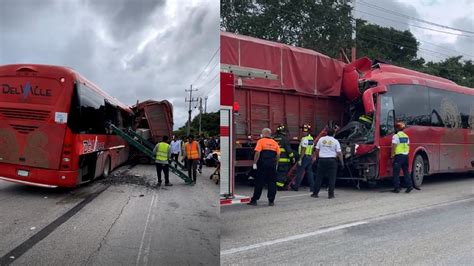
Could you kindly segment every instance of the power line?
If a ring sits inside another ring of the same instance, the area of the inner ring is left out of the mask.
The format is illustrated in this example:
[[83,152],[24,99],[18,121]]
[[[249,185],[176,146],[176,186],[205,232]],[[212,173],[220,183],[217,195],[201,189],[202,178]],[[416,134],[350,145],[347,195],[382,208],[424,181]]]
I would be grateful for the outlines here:
[[[447,57],[451,57],[451,56],[444,54],[440,53],[425,49],[417,48],[411,46],[407,46],[403,44],[392,41],[387,39],[376,37],[372,37],[362,34],[362,36],[361,37],[359,33],[358,37],[359,37],[366,40],[374,40],[389,44],[394,45],[400,45],[404,47],[404,49],[407,49],[412,50],[418,52],[418,50],[422,50],[422,51],[441,54]],[[445,59],[445,57],[442,57],[438,55],[432,55],[434,56],[443,59]]]
[[354,11],[358,12],[372,16],[395,22],[397,23],[404,24],[410,26],[428,30],[437,32],[442,33],[458,36],[472,38],[474,38],[474,36],[461,34],[444,31],[434,29],[427,27],[425,27],[408,23],[393,19],[388,18],[381,16],[376,15],[371,13],[362,11],[360,10],[354,9]]
[[191,83],[194,84],[197,80],[198,82],[198,80],[205,71],[212,61],[219,51],[220,50],[220,46],[219,46],[210,59],[206,65],[197,77],[195,81]]
[[[203,81],[205,81],[207,77],[209,77],[211,73],[213,73],[216,68],[216,67],[220,65],[220,62],[218,61],[212,66],[214,67],[210,68],[206,75],[201,77],[197,82],[194,83],[196,84],[200,83],[201,79]],[[207,82],[203,82],[202,84],[203,84]],[[198,87],[201,87],[197,85],[195,85]]]
[[378,6],[374,4],[371,4],[361,0],[358,0],[359,3],[366,6],[370,8],[377,9],[385,12],[414,20],[420,22],[447,29],[454,30],[467,33],[474,34],[474,32],[457,28],[452,27],[436,23],[418,18],[411,16],[395,11],[391,10]]

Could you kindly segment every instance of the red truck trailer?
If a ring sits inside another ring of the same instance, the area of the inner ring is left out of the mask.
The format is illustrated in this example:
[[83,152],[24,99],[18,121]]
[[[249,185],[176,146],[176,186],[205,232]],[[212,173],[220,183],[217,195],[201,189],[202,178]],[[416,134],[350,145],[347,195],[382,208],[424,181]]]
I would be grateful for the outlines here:
[[135,114],[135,118],[134,129],[145,138],[156,144],[160,141],[163,136],[171,136],[173,129],[173,108],[170,102],[165,100],[161,101],[149,100],[137,103],[135,106],[131,107]]
[[296,148],[301,137],[301,126],[309,123],[312,127],[312,134],[316,135],[331,121],[341,125],[344,118],[344,99],[340,97],[343,73],[345,64],[329,57],[311,50],[305,49],[245,36],[221,32],[221,62],[223,66],[252,68],[263,70],[276,75],[276,79],[249,78],[236,77],[233,95],[236,109],[235,124],[235,159],[234,163],[236,175],[246,175],[250,171],[253,161],[253,149],[258,139],[262,129],[267,127],[274,130],[281,124],[287,125],[290,141]]

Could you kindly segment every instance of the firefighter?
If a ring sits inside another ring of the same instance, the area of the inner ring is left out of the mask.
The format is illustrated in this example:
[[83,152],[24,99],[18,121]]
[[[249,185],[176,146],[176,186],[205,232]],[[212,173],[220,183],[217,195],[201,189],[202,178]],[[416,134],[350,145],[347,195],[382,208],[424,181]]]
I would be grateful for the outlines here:
[[373,118],[369,115],[364,114],[360,116],[359,117],[358,119],[359,121],[361,123],[368,129],[372,126]]
[[194,140],[194,136],[189,134],[188,141],[185,145],[185,159],[187,162],[188,176],[193,179],[193,183],[196,184],[197,174],[197,165],[200,159],[201,151],[201,150],[200,146],[198,142]]
[[409,175],[408,168],[408,163],[409,145],[410,143],[408,135],[403,131],[406,128],[405,123],[401,122],[396,122],[395,127],[396,133],[393,135],[392,140],[391,158],[393,159],[393,179],[394,189],[391,191],[394,193],[400,193],[400,181],[399,179],[400,169],[402,169],[404,174],[404,181],[407,187],[405,192],[409,193],[413,190],[413,186],[412,181]]
[[294,164],[295,160],[293,151],[287,137],[288,129],[283,125],[279,125],[276,130],[276,135],[275,133],[274,140],[279,144],[280,150],[280,156],[278,164],[277,175],[277,180],[276,184],[278,189],[283,189],[287,180],[287,175],[290,169],[291,164]]
[[324,177],[327,177],[329,186],[328,191],[328,198],[331,199],[335,197],[334,194],[337,170],[338,165],[336,159],[338,158],[343,169],[344,163],[340,144],[338,140],[334,138],[335,132],[333,128],[329,127],[327,130],[327,135],[319,139],[316,145],[315,154],[315,160],[317,160],[317,168],[315,185],[313,193],[310,197],[318,198],[318,194],[320,190],[322,181]]
[[299,156],[298,164],[298,168],[296,174],[296,181],[294,185],[291,185],[291,189],[297,192],[301,184],[303,177],[303,173],[305,173],[311,190],[312,192],[314,188],[314,179],[313,175],[312,166],[313,142],[314,140],[310,133],[311,126],[305,123],[302,128],[303,132],[305,135],[301,140],[298,150]]
[[165,186],[172,186],[172,185],[169,180],[169,163],[171,152],[170,146],[168,143],[168,136],[163,136],[161,142],[157,144],[153,150],[153,154],[155,155],[155,161],[158,180],[157,186],[161,186],[162,182],[161,173],[162,171],[164,173],[165,181]]
[[258,140],[255,150],[253,169],[256,170],[255,186],[253,195],[248,205],[252,205],[256,206],[257,202],[260,198],[265,182],[268,186],[268,191],[267,195],[269,203],[269,206],[274,206],[274,202],[277,190],[276,187],[276,182],[278,162],[280,154],[280,148],[277,142],[271,138],[271,130],[265,127],[262,131],[262,138]]

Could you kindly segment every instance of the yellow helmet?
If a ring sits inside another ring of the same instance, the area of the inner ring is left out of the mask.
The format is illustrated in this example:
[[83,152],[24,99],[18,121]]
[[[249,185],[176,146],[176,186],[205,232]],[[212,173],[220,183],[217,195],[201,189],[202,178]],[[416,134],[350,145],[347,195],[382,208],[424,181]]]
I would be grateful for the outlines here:
[[303,132],[310,132],[311,128],[312,127],[308,124],[304,124],[302,127]]

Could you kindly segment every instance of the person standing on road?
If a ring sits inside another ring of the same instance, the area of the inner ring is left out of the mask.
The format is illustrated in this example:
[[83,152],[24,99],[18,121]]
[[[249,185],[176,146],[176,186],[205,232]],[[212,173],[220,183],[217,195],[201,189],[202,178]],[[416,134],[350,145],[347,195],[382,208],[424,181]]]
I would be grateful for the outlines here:
[[405,123],[401,122],[396,122],[395,127],[396,133],[393,135],[392,140],[391,158],[393,159],[393,181],[394,189],[391,191],[394,193],[400,193],[400,181],[399,179],[400,169],[402,169],[404,174],[404,181],[407,188],[405,192],[409,193],[413,190],[413,186],[412,181],[409,175],[408,168],[408,163],[409,145],[410,143],[408,135],[403,131],[406,128]]
[[344,168],[344,163],[340,144],[338,140],[334,138],[335,130],[329,127],[327,130],[327,135],[319,139],[316,145],[314,159],[317,160],[317,165],[316,180],[314,189],[311,197],[318,198],[318,196],[323,178],[327,177],[329,182],[328,198],[331,199],[335,197],[334,193],[335,187],[336,178],[337,170],[337,163],[336,158],[338,158],[340,162],[341,167]]
[[169,180],[169,163],[171,152],[170,145],[168,144],[168,140],[169,140],[168,136],[163,136],[161,142],[157,144],[153,150],[153,153],[155,157],[155,161],[158,179],[158,181],[157,186],[161,186],[162,183],[161,172],[163,172],[165,177],[165,186],[172,186],[172,185]]
[[198,142],[194,140],[194,136],[189,134],[188,141],[185,145],[185,159],[187,162],[188,176],[193,179],[194,184],[196,184],[197,174],[197,165],[200,159],[201,150],[200,146]]
[[286,127],[282,124],[277,127],[275,135],[273,139],[277,142],[280,147],[280,156],[278,164],[277,175],[277,180],[276,184],[278,189],[283,189],[288,179],[288,173],[291,167],[295,162],[294,154],[288,139],[287,135],[288,131]]
[[305,135],[301,140],[298,150],[299,154],[298,167],[296,174],[296,179],[295,184],[290,185],[291,189],[295,191],[298,191],[300,185],[304,177],[305,172],[310,188],[310,190],[313,191],[314,185],[314,180],[312,168],[313,140],[314,142],[313,138],[310,133],[311,126],[307,124],[303,124],[303,131]]
[[251,199],[251,201],[247,204],[256,206],[257,202],[260,198],[265,182],[268,186],[268,192],[267,196],[269,201],[269,206],[274,206],[274,202],[277,190],[276,185],[277,170],[280,153],[280,148],[277,142],[271,138],[271,131],[268,127],[262,130],[262,138],[258,140],[255,150],[253,169],[256,170],[256,175],[254,193]]
[[205,142],[205,138],[203,134],[202,133],[199,140],[200,152],[199,166],[198,170],[201,175],[202,173],[202,168],[204,163],[205,153],[205,146],[206,148]]
[[171,160],[175,162],[175,168],[178,168],[178,165],[179,155],[181,151],[181,145],[180,140],[176,139],[176,136],[173,135],[172,140],[170,144],[171,152]]

